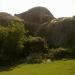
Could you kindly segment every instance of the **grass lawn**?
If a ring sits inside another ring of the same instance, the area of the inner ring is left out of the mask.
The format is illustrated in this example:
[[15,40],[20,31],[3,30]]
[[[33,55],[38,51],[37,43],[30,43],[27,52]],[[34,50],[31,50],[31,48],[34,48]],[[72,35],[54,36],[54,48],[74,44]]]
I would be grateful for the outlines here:
[[0,72],[0,75],[75,75],[75,60],[68,60],[66,61],[57,61],[49,63],[43,64],[22,64],[17,66],[11,70],[9,71],[4,71]]

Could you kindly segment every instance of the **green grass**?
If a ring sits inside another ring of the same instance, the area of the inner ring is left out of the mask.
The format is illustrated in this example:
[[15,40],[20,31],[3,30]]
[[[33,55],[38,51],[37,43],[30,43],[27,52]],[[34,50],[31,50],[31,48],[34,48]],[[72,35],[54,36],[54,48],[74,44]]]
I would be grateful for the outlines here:
[[0,75],[75,75],[75,60],[69,60],[65,61],[58,61],[44,64],[22,64],[17,66],[12,70],[8,71],[4,71],[0,72]]

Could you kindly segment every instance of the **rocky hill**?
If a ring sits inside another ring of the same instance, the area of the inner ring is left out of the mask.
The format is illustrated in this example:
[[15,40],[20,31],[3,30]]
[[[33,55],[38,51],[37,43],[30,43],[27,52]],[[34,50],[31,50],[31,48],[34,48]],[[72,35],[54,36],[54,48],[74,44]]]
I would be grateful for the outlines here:
[[[4,12],[0,12],[0,65],[10,64],[12,65],[13,63],[11,62],[17,62],[15,61],[22,63],[20,62],[33,63],[39,63],[43,61],[41,60],[51,59],[52,61],[57,60],[64,59],[62,58],[70,59],[68,58],[73,59],[71,58],[75,59],[75,16],[71,17],[67,17],[55,18],[48,9],[47,9],[43,7],[35,7],[27,11],[20,14],[15,14],[17,15],[13,16],[9,14]],[[18,60],[22,59],[21,60],[21,61]]]
[[23,19],[25,24],[27,28],[28,30],[29,28],[30,33],[34,34],[38,29],[41,25],[41,24],[53,19],[54,19],[54,16],[52,14],[47,8],[43,7],[35,7],[27,11],[20,14],[16,14],[14,15],[22,19],[22,21]]
[[48,42],[50,46],[60,47],[60,46],[64,47],[68,47],[66,46],[71,47],[72,46],[73,47],[75,43],[74,44],[75,38],[75,18],[71,17],[64,17],[62,18],[54,19],[49,22],[42,25],[39,29],[37,33],[38,34],[42,36],[43,37],[45,37]]
[[10,14],[2,12],[0,12],[0,25],[6,26],[7,25],[11,22],[9,21],[18,21],[24,23],[25,27],[26,27],[30,34],[30,35],[34,35],[44,37],[46,39],[50,46],[56,47],[63,46],[63,47],[68,46],[68,47],[70,46],[74,47],[73,44],[75,44],[74,42],[75,40],[75,16],[71,17],[67,17],[55,18],[48,9],[47,9],[43,7],[35,7],[27,11],[20,14],[16,14],[15,16],[10,15]]

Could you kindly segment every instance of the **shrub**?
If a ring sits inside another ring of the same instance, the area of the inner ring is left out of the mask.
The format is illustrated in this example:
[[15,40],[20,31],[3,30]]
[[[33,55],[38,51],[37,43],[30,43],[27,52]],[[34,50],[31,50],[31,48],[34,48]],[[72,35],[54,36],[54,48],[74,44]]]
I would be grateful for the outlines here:
[[35,63],[40,61],[41,60],[40,57],[41,57],[45,54],[48,53],[48,47],[46,42],[43,38],[39,37],[37,37],[29,36],[25,42],[24,45],[23,54],[22,54],[24,58],[30,57],[30,59],[26,60],[30,62],[31,60],[31,64],[33,59],[33,62],[36,61]]
[[47,53],[48,52],[48,48],[47,44],[43,38],[39,37],[35,37],[29,36],[27,40],[26,42],[25,40],[24,47],[24,52],[22,52],[28,54],[33,53]]
[[11,25],[9,25],[6,27],[0,26],[0,59],[3,63],[3,61],[8,63],[10,61],[17,61],[15,60],[19,59],[20,55],[22,52],[24,46],[23,45],[25,37],[24,34],[25,33],[24,29],[23,24],[17,22],[11,21]]
[[57,48],[53,49],[55,48],[50,49],[49,55],[51,60],[55,60],[53,59],[58,60],[65,58],[69,58],[70,57],[70,53],[69,50],[61,47]]
[[32,53],[28,55],[26,59],[26,62],[29,63],[41,63],[42,61],[42,55],[37,53]]

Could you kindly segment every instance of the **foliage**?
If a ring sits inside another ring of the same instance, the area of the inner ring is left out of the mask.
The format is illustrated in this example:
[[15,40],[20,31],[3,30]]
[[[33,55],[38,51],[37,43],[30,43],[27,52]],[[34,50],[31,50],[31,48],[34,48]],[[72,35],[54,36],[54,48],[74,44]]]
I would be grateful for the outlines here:
[[37,63],[41,63],[42,61],[42,57],[41,53],[30,53],[28,57],[27,55],[26,62],[29,63],[33,63],[31,64]]
[[[37,60],[40,60],[40,56],[41,57],[46,53],[48,53],[48,46],[45,40],[46,39],[40,38],[42,37],[37,37],[29,36],[25,42],[24,45],[23,53],[24,57],[28,58],[29,56],[30,58],[29,62],[30,61],[32,60],[33,63],[35,60],[39,59]],[[37,62],[39,61],[35,61]],[[39,55],[39,56],[38,57],[38,55]],[[34,60],[34,61],[33,61],[33,60]]]
[[49,56],[51,60],[59,60],[65,58],[67,59],[70,58],[71,52],[70,54],[70,50],[65,48],[60,47],[58,48],[53,48],[49,50]]
[[25,37],[24,35],[25,31],[23,26],[24,25],[17,22],[11,21],[11,25],[9,25],[6,27],[0,26],[0,61],[7,61],[8,62],[14,60],[14,61],[17,60],[17,59],[20,55],[22,52],[22,50],[24,46],[23,45]]

